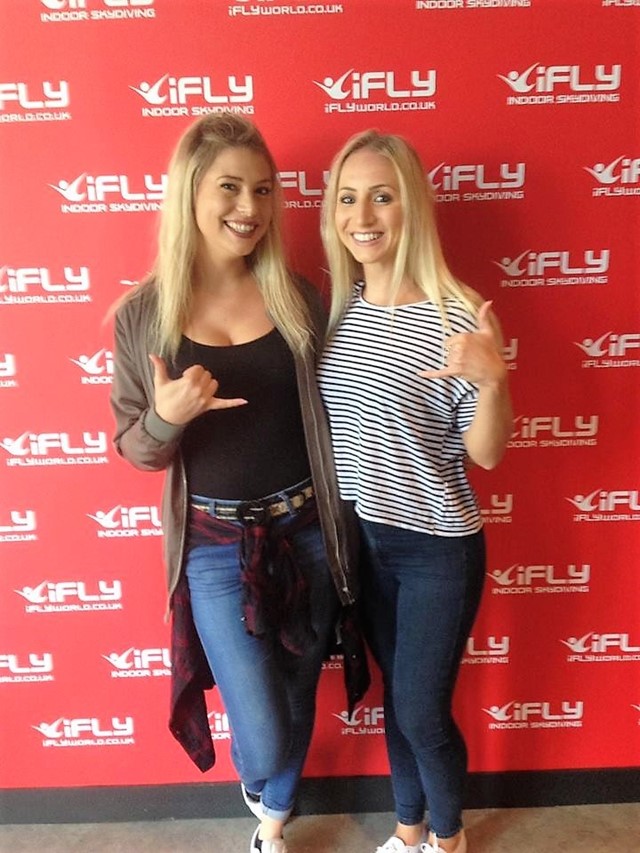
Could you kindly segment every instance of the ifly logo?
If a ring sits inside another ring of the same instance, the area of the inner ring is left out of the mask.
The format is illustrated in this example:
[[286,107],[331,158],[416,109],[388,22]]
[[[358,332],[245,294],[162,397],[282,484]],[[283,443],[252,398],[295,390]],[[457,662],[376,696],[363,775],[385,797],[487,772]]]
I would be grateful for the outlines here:
[[537,252],[527,249],[515,258],[504,257],[499,261],[492,261],[504,274],[512,278],[544,276],[550,273],[566,275],[586,275],[606,273],[609,268],[610,250],[586,250],[580,255],[572,257],[571,252],[566,250]]
[[207,715],[212,740],[230,740],[231,735],[228,716],[225,712],[211,711]]
[[512,164],[504,162],[495,167],[490,167],[484,164],[451,164],[443,161],[428,172],[428,178],[436,194],[436,202],[443,203],[462,201],[466,202],[523,199],[527,165],[523,162]]
[[16,438],[6,437],[0,441],[0,447],[11,456],[5,462],[10,466],[60,464],[102,464],[108,460],[106,456],[108,441],[106,433],[102,432],[92,433],[83,430],[77,445],[78,439],[73,439],[69,433],[34,433],[26,431]]
[[640,348],[640,333],[614,333],[610,331],[597,338],[587,337],[581,342],[574,342],[584,353],[592,358],[598,358],[606,356],[611,357],[625,357],[629,351]]
[[556,592],[562,590],[568,592],[589,592],[588,584],[590,580],[591,570],[590,564],[569,564],[564,568],[558,567],[553,564],[525,564],[515,563],[505,569],[494,569],[486,574],[494,583],[493,594],[506,595],[523,595]]
[[483,164],[468,164],[452,165],[442,162],[428,172],[428,177],[435,191],[447,192],[457,191],[470,185],[478,190],[509,189],[518,189],[524,186],[526,175],[526,163],[502,163],[493,170]]
[[597,442],[597,437],[599,426],[599,415],[578,415],[574,417],[572,422],[561,416],[555,416],[537,416],[531,417],[519,416],[515,418],[514,423],[515,430],[509,443],[509,447],[557,447],[580,446],[594,446]]
[[52,273],[50,269],[43,267],[16,267],[2,266],[0,270],[0,294],[9,294],[14,295],[31,294],[35,292],[29,288],[39,289],[46,294],[64,294],[76,292],[87,292],[90,288],[90,277],[88,267],[81,266],[77,270],[69,266],[63,267],[62,275]]
[[640,158],[632,159],[624,156],[620,156],[608,164],[598,163],[591,167],[584,167],[585,171],[592,175],[600,184],[607,185],[612,185],[619,182],[628,184],[640,182]]
[[488,664],[502,664],[509,663],[510,637],[506,635],[499,638],[491,635],[487,637],[486,641],[481,646],[478,642],[475,637],[470,637],[467,642],[465,656],[462,660],[463,664],[471,665]]
[[592,197],[631,195],[640,195],[640,158],[633,158],[622,155],[607,163],[599,162],[591,166],[584,166],[583,168],[599,185],[592,188]]
[[328,76],[321,80],[312,81],[330,100],[324,104],[324,112],[343,114],[432,110],[436,108],[435,96],[437,85],[437,73],[435,69],[424,71],[414,69],[401,77],[394,71],[387,70],[365,71],[357,71],[352,68],[336,77]]
[[113,353],[104,347],[91,355],[82,354],[75,358],[68,359],[80,368],[85,373],[81,377],[81,384],[111,384],[113,373]]
[[162,536],[162,530],[160,514],[157,506],[133,506],[125,507],[117,505],[106,511],[100,510],[87,516],[101,526],[96,535],[101,538],[109,538],[145,536]]
[[588,652],[596,654],[605,654],[612,650],[635,654],[640,652],[640,646],[631,644],[628,633],[603,633],[589,632],[581,637],[569,637],[568,639],[560,641],[572,652],[578,654]]
[[47,184],[50,188],[59,193],[66,201],[73,202],[85,201],[101,203],[114,197],[129,201],[140,201],[163,200],[166,189],[167,177],[164,173],[158,180],[148,173],[143,176],[141,188],[139,181],[137,190],[132,189],[132,180],[126,175],[111,174],[94,176],[84,173],[71,180],[61,180],[56,184]]
[[103,658],[109,662],[112,666],[119,670],[142,669],[149,669],[156,665],[160,665],[168,668],[172,665],[168,648],[159,648],[139,649],[131,647],[120,653],[113,652],[108,655],[103,655]]
[[573,423],[570,429],[563,428],[561,416],[550,416],[528,417],[519,416],[514,420],[517,427],[514,433],[514,437],[533,438],[541,434],[549,432],[556,437],[591,437],[597,434],[599,419],[598,415],[582,416],[574,416]]
[[384,709],[381,707],[368,707],[360,706],[355,708],[351,715],[347,711],[343,711],[337,714],[331,714],[335,717],[345,726],[349,728],[363,727],[374,727],[383,725],[384,721]]
[[67,81],[62,80],[57,83],[50,81],[44,81],[38,85],[34,84],[29,85],[23,82],[0,82],[0,109],[14,108],[16,106],[24,110],[64,109],[70,105],[69,86]]
[[508,493],[503,495],[495,494],[490,495],[489,505],[481,507],[481,513],[484,523],[512,523],[513,501],[513,494]]
[[111,746],[133,745],[134,721],[132,717],[128,716],[123,718],[115,717],[103,721],[98,718],[72,718],[60,717],[52,722],[42,722],[31,727],[44,737],[43,747],[79,747],[88,745]]
[[519,94],[528,94],[533,92],[541,94],[552,93],[556,88],[561,87],[577,93],[586,92],[608,92],[618,90],[621,84],[622,67],[618,64],[607,66],[598,63],[593,70],[586,71],[578,65],[543,65],[535,62],[522,72],[514,70],[510,71],[505,75],[497,74],[498,78],[507,84],[511,90]]
[[0,654],[0,682],[18,682],[53,681],[53,657],[51,653],[28,653],[27,655],[5,654]]
[[489,724],[489,729],[511,729],[573,727],[581,727],[584,714],[584,703],[580,701],[561,700],[556,702],[548,701],[518,701],[512,700],[502,705],[495,705],[481,709],[494,721]]
[[225,82],[217,86],[213,84],[210,76],[192,76],[178,77],[167,73],[151,84],[144,80],[136,86],[128,87],[152,106],[161,106],[167,104],[178,106],[188,105],[193,100],[212,105],[241,104],[251,102],[254,96],[253,77],[249,75],[238,77],[231,75],[221,79]]
[[112,581],[99,580],[93,586],[96,592],[90,592],[91,587],[84,581],[66,581],[53,583],[48,581],[44,581],[34,587],[26,586],[20,589],[14,591],[32,604],[62,604],[70,600],[79,601],[84,603],[121,601],[122,595],[122,589],[120,581]]
[[99,350],[91,356],[85,355],[80,355],[77,359],[71,358],[69,359],[86,373],[92,376],[97,376],[106,373],[113,374],[113,356],[111,351],[103,348]]
[[36,513],[32,510],[21,511],[13,509],[8,512],[8,524],[0,524],[0,542],[36,541],[38,537],[35,532],[37,528]]
[[640,333],[622,333],[610,331],[596,337],[587,337],[573,343],[587,356],[582,361],[581,368],[598,368],[603,369],[611,368],[640,367],[640,355],[637,351],[640,347]]
[[135,647],[131,647],[122,652],[115,652],[101,656],[114,668],[110,675],[115,678],[138,677],[169,676],[171,672],[171,660],[169,650],[165,648],[151,648],[139,649]]
[[0,354],[0,387],[4,387],[1,381],[11,379],[16,376],[17,371],[16,366],[16,359],[14,354],[9,353]]
[[27,586],[13,591],[26,600],[25,613],[54,613],[122,610],[122,589],[121,582],[117,580],[111,581],[99,580],[90,584],[84,581],[69,581],[51,582],[46,580],[33,587]]
[[608,491],[604,489],[596,489],[588,494],[578,494],[565,499],[577,509],[573,516],[573,521],[580,523],[615,522],[640,521],[640,503],[638,489]]
[[368,100],[376,93],[382,93],[383,97],[394,99],[425,98],[434,97],[436,90],[436,71],[432,69],[427,71],[412,70],[402,86],[396,82],[396,71],[369,71],[359,72],[354,69],[350,69],[338,77],[327,77],[320,81],[312,81],[329,97],[336,102],[348,99],[357,100]]

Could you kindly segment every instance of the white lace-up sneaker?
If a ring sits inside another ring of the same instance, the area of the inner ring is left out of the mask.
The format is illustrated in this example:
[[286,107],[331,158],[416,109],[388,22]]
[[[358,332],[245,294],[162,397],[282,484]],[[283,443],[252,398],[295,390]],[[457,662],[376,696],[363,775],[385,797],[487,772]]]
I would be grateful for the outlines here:
[[288,853],[284,839],[261,840],[258,838],[259,828],[257,827],[251,839],[249,853]]
[[394,835],[389,838],[382,846],[376,848],[376,853],[421,853],[422,848],[424,845],[420,843],[416,845],[407,845],[398,837]]
[[260,795],[256,795],[248,792],[245,786],[241,782],[241,790],[244,802],[255,817],[261,821],[264,816]]
[[[421,845],[420,849],[420,853],[444,853],[443,848],[440,847],[436,835],[434,837],[435,846],[426,842]],[[467,844],[466,837],[463,830],[460,841],[456,849],[456,853],[467,853]]]

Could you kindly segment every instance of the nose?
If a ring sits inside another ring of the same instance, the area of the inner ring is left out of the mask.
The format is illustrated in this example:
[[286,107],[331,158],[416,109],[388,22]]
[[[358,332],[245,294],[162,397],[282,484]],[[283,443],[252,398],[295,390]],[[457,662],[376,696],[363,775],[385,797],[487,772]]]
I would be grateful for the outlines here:
[[363,199],[356,202],[354,206],[355,208],[353,212],[354,219],[357,225],[364,226],[371,224],[374,218],[373,207],[368,199]]
[[238,196],[236,206],[239,213],[247,217],[252,216],[256,210],[256,200],[252,191],[248,188],[244,187]]

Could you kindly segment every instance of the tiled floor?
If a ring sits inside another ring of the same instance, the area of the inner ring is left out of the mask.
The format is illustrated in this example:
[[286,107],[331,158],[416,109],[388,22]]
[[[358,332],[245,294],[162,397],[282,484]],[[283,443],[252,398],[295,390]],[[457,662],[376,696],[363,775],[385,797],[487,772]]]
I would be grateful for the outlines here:
[[[619,804],[613,805],[568,806],[550,808],[473,810],[465,813],[470,853],[640,853],[640,804]],[[248,853],[248,842],[255,823],[252,817],[228,819],[86,824],[8,825],[0,828],[0,850],[4,853],[130,853]],[[373,853],[391,832],[394,820],[390,813],[296,817],[287,828],[286,835],[290,853]]]

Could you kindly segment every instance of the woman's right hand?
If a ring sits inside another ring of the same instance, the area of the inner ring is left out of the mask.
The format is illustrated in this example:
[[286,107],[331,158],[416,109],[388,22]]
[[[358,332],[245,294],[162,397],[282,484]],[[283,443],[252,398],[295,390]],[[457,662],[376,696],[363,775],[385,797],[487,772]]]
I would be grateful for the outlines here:
[[247,400],[241,398],[223,399],[215,397],[219,384],[202,365],[193,365],[185,370],[179,379],[170,379],[164,359],[150,353],[149,357],[154,368],[155,410],[159,417],[168,423],[175,425],[183,425],[207,411],[236,407],[246,404]]

